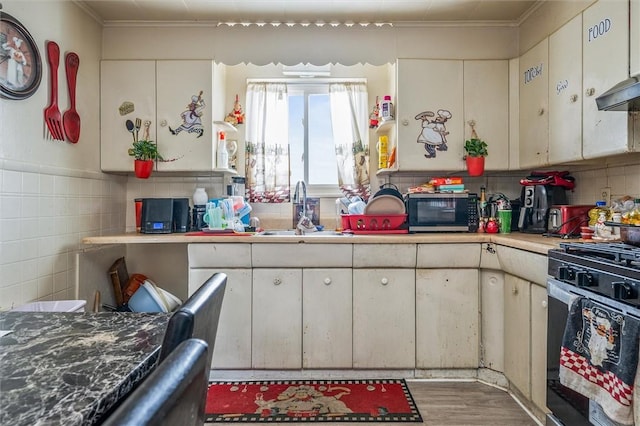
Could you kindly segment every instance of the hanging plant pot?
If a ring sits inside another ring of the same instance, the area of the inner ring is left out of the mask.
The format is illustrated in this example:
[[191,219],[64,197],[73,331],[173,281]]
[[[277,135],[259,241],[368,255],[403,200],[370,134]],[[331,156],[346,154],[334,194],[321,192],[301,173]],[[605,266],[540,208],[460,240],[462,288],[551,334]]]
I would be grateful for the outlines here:
[[478,157],[474,157],[467,155],[466,158],[466,163],[469,176],[480,176],[484,174],[484,169],[485,157],[482,156]]
[[134,160],[134,168],[135,176],[139,178],[145,179],[149,178],[153,169],[154,164],[154,160]]

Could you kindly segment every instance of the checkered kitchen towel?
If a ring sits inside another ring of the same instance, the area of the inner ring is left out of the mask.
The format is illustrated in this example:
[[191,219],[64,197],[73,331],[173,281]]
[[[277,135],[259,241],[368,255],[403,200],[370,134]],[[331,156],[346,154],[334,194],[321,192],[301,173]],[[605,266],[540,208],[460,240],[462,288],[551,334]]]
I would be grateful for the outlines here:
[[634,318],[623,315],[605,306],[582,297],[575,299],[571,305],[569,315],[564,334],[560,358],[560,381],[564,385],[599,403],[607,416],[614,421],[623,424],[633,424],[633,385],[638,364],[640,321]]

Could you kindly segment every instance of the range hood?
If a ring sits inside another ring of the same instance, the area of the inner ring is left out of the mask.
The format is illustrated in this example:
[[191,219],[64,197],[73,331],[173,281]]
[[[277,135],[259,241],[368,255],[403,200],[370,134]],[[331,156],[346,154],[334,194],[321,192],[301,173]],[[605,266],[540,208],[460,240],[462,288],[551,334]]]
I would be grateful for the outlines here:
[[619,83],[595,99],[598,110],[615,111],[640,111],[640,76],[633,76]]

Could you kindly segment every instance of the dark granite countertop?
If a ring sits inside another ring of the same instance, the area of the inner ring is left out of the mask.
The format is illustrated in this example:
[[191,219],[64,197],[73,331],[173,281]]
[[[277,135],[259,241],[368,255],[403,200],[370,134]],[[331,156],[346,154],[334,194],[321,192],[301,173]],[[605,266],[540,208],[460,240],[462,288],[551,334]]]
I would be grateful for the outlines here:
[[0,425],[84,425],[95,424],[121,397],[125,395],[154,368],[170,314],[142,313],[110,313],[2,312],[0,316],[0,330],[12,330],[10,334],[0,337]]

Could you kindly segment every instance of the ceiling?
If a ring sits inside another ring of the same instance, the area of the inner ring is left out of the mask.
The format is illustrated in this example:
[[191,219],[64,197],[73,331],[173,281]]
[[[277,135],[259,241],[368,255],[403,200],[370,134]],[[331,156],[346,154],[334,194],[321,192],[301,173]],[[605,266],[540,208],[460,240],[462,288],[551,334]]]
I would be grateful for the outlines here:
[[393,23],[397,24],[447,22],[469,23],[474,22],[487,22],[509,24],[517,24],[532,10],[545,0],[74,0],[103,23],[118,22],[166,22],[259,23],[309,23],[313,24],[326,23]]

